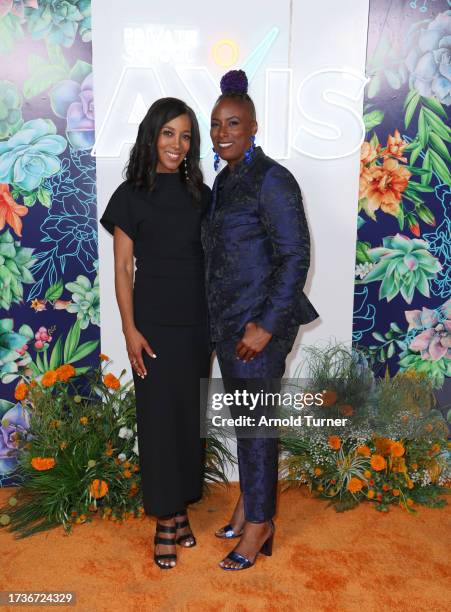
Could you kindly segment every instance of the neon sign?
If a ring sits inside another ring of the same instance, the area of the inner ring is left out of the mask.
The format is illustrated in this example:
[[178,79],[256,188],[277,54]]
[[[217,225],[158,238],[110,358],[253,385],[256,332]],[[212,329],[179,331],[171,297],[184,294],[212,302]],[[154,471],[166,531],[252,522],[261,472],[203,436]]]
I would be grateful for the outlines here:
[[[305,77],[294,92],[292,68],[269,68],[265,70],[265,93],[253,97],[264,119],[259,131],[259,140],[263,139],[265,152],[276,159],[289,159],[294,151],[313,158],[325,160],[343,158],[356,152],[364,141],[365,130],[361,114],[356,109],[363,96],[364,87],[369,79],[352,69],[344,67],[332,67],[314,71]],[[135,142],[136,128],[150,105],[155,99],[169,95],[183,87],[188,97],[187,102],[194,108],[199,121],[202,138],[201,159],[212,154],[209,138],[210,111],[219,93],[218,84],[206,65],[192,65],[192,52],[199,43],[198,31],[191,30],[171,30],[162,26],[148,26],[137,28],[126,27],[124,31],[125,56],[131,63],[123,67],[90,155],[109,158],[119,158],[123,146]],[[251,83],[270,51],[278,35],[279,29],[274,26],[241,64]],[[236,61],[239,47],[234,41],[223,39],[213,46],[213,58],[222,67],[231,60],[220,53],[225,50],[232,53],[232,59]],[[165,80],[164,84],[160,74],[162,62]],[[187,62],[176,61],[183,56]],[[171,92],[167,90],[168,81]]]

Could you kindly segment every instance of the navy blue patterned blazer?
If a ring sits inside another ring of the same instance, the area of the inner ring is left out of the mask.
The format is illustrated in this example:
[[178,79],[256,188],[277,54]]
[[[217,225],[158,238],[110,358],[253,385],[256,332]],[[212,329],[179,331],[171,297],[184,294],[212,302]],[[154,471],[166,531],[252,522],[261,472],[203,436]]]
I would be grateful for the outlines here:
[[204,217],[202,228],[202,237],[206,258],[206,283],[212,341],[219,341],[242,333],[247,322],[253,321],[274,334],[283,337],[296,327],[314,320],[319,315],[303,292],[310,261],[310,239],[299,186],[292,174],[284,167],[264,154],[260,147],[255,148],[251,163],[240,162],[232,173],[226,166],[215,179],[211,206]]

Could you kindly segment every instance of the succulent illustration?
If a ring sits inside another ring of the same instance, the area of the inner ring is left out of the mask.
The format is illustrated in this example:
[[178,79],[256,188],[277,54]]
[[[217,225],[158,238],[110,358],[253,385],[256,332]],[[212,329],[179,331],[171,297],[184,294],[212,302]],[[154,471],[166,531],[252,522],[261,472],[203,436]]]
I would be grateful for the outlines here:
[[79,275],[75,282],[70,282],[65,285],[66,289],[72,292],[72,303],[67,306],[66,311],[72,313],[76,313],[81,329],[87,328],[90,323],[94,325],[100,326],[100,304],[99,285],[98,274],[95,278],[92,287],[90,280],[83,275]]
[[9,137],[19,129],[23,123],[21,107],[22,103],[22,97],[14,83],[6,80],[0,80],[0,139],[4,139]]
[[29,364],[32,360],[27,351],[28,345],[34,335],[33,330],[27,325],[22,325],[17,333],[13,331],[14,325],[13,319],[0,319],[0,381],[6,385],[16,379],[19,375],[19,368],[23,368]]
[[406,302],[410,304],[416,288],[424,296],[429,297],[429,281],[435,278],[442,268],[440,262],[427,251],[428,244],[425,240],[411,239],[401,234],[383,238],[383,246],[367,250],[368,255],[375,266],[364,278],[361,282],[365,284],[374,281],[382,281],[379,291],[379,299],[387,298],[387,303],[400,293]]
[[410,73],[409,86],[418,91],[420,95],[427,97],[434,97],[447,106],[451,103],[451,77],[450,72],[451,40],[451,11],[449,10],[437,15],[433,20],[416,22],[413,26],[406,39],[407,53],[405,64]]
[[28,121],[22,125],[21,129],[12,136],[8,141],[0,142],[0,182],[11,184],[21,191],[30,192],[38,188],[45,179],[59,172],[61,167],[61,163],[58,155],[64,151],[67,145],[66,139],[57,134],[56,126],[51,120],[38,118]]
[[84,41],[90,41],[91,20],[90,13],[90,2],[86,0],[40,0],[37,9],[26,9],[26,14],[29,30],[34,39],[39,39],[46,38],[50,43],[63,45],[69,48],[73,43],[78,29],[80,26],[80,33]]
[[10,308],[12,303],[20,303],[23,297],[23,283],[28,284],[35,282],[29,268],[37,261],[32,256],[34,249],[32,248],[21,247],[19,241],[15,241],[9,230],[0,234],[0,307],[7,310]]

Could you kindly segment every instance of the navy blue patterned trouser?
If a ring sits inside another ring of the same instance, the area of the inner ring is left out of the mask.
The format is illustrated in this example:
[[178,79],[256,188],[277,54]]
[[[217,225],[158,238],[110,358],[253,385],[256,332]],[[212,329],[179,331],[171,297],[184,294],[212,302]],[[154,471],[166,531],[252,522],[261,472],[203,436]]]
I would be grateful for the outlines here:
[[[243,496],[246,521],[258,523],[270,520],[275,513],[278,472],[278,439],[274,437],[240,437],[238,428],[236,428],[240,486]],[[216,351],[223,379],[225,391],[233,394],[237,389],[257,394],[261,391],[275,394],[280,391],[281,379],[284,373],[286,358],[293,345],[297,331],[297,327],[287,338],[273,337],[264,350],[248,363],[236,359],[235,350],[239,337],[216,342]],[[251,412],[245,411],[258,420],[259,416],[268,412],[264,406],[259,405]],[[241,409],[231,407],[232,417],[245,412]]]

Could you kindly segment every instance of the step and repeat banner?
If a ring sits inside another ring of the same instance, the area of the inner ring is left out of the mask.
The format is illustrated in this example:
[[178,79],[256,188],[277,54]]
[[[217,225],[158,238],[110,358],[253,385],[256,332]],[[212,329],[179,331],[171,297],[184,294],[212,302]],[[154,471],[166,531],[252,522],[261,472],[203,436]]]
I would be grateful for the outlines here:
[[350,0],[229,2],[226,11],[206,2],[149,3],[135,0],[0,0],[0,486],[11,484],[9,475],[15,464],[16,433],[29,426],[15,389],[22,375],[38,377],[70,362],[81,375],[98,363],[100,349],[114,359],[114,370],[130,372],[114,294],[112,239],[96,222],[118,184],[140,121],[150,104],[161,96],[179,96],[194,108],[201,126],[204,181],[211,185],[215,175],[209,134],[210,112],[219,91],[220,76],[233,67],[246,69],[258,116],[257,144],[292,171],[301,187],[312,237],[312,261],[306,292],[322,317],[302,329],[290,358],[287,374],[292,375],[302,363],[302,345],[338,341],[366,346],[377,373],[409,369],[428,373],[438,392],[446,395],[450,372],[450,215],[448,107],[451,101],[449,69],[451,18],[447,0]]

